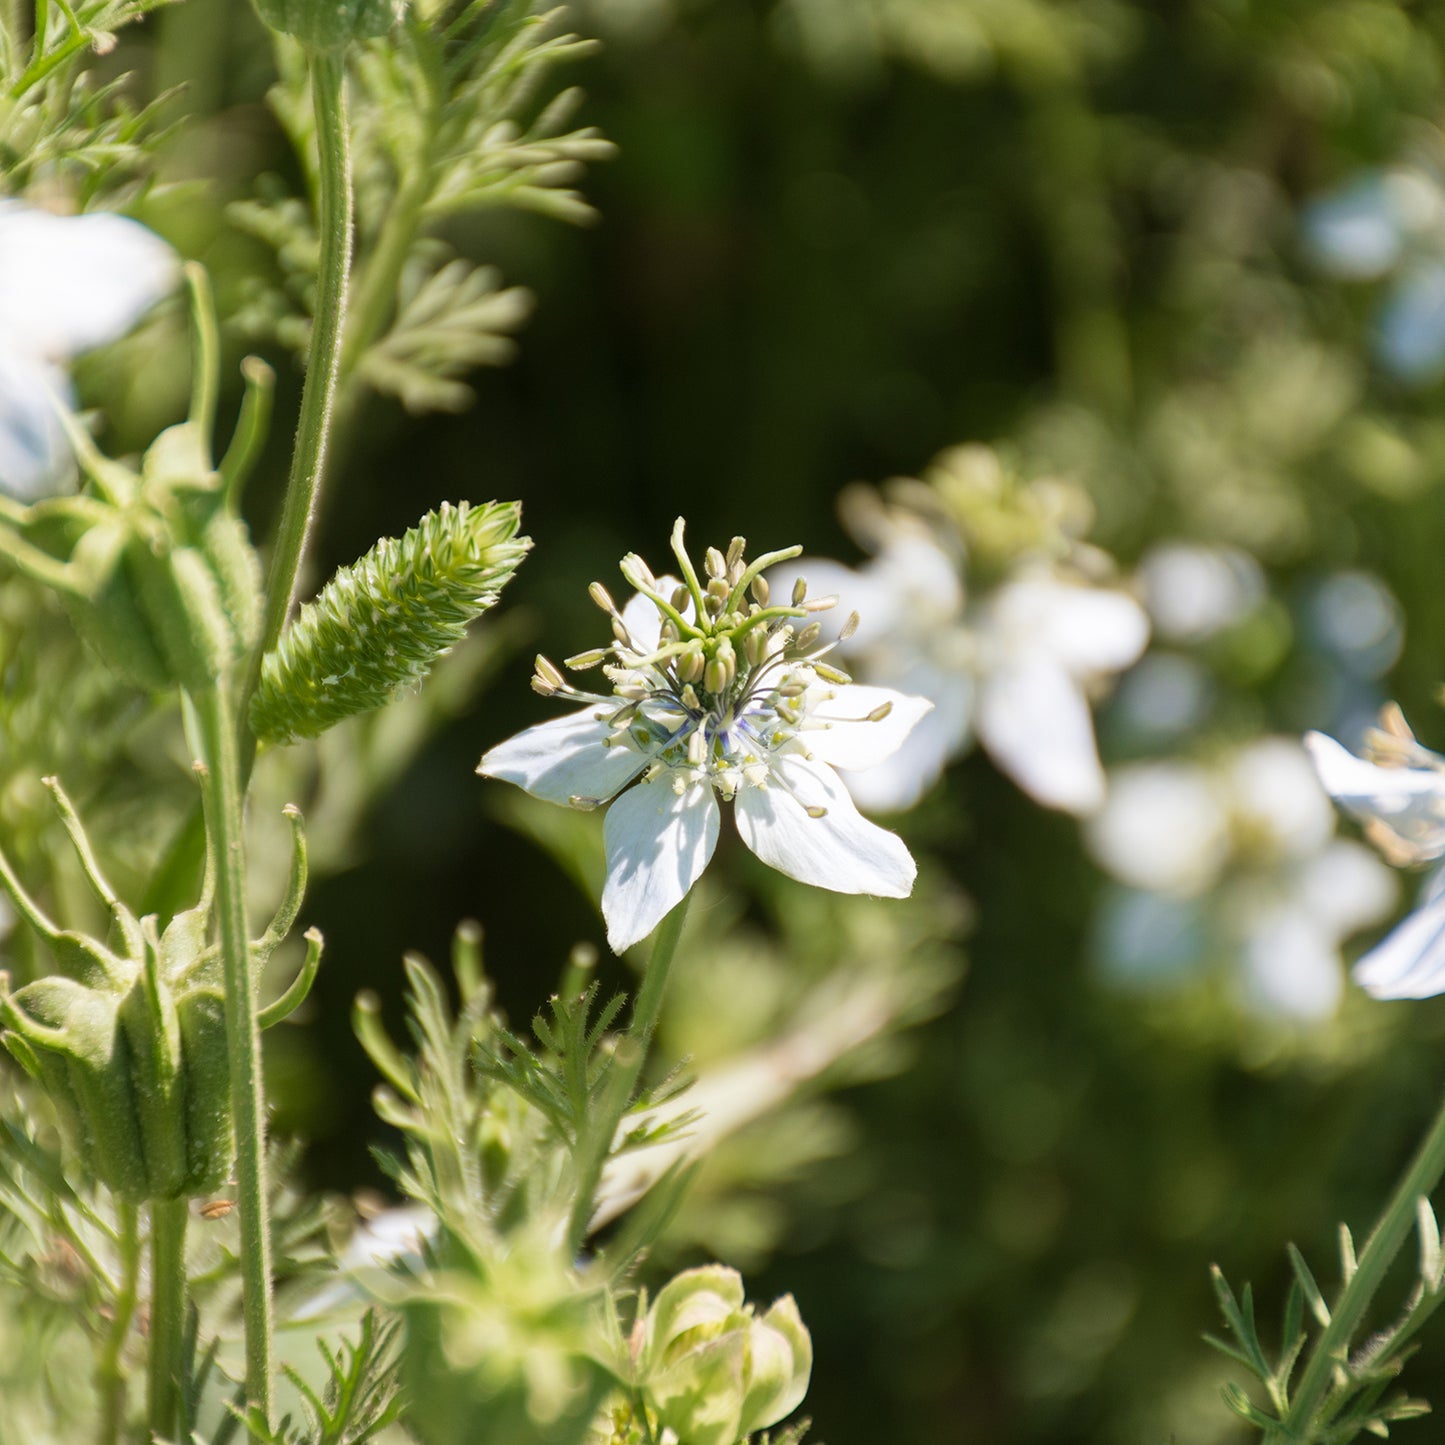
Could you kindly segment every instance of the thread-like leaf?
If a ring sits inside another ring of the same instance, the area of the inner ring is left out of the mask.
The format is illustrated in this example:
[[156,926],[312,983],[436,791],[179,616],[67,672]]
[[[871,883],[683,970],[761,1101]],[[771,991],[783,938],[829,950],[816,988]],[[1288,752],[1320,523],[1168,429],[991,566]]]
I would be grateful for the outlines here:
[[317,736],[347,717],[378,708],[402,691],[421,682],[441,656],[463,638],[468,624],[491,605],[532,544],[518,535],[519,503],[443,504],[400,538],[384,538],[358,562],[341,569],[314,600],[307,604],[266,659],[250,708],[250,724],[260,741],[280,744]]

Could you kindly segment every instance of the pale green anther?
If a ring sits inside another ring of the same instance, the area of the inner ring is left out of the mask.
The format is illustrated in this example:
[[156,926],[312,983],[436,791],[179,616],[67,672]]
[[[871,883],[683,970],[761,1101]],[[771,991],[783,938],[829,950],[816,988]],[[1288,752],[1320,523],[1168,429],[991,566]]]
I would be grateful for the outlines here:
[[860,615],[856,610],[849,614],[839,634],[839,642],[846,641],[853,636],[860,624]]
[[750,587],[751,594],[760,607],[767,607],[771,589],[765,576],[759,574],[753,578]]
[[867,720],[873,722],[881,721],[887,718],[893,710],[893,701],[888,701],[875,708],[867,714]]
[[683,688],[681,695],[681,700],[684,706],[690,710],[695,711],[700,708],[700,698],[693,684],[689,682]]
[[792,606],[797,607],[802,606],[806,596],[807,586],[804,578],[800,577],[795,581],[792,591]]
[[679,680],[687,684],[694,684],[702,680],[707,660],[700,647],[692,647],[679,657],[676,666],[676,672]]
[[625,646],[629,644],[631,639],[629,631],[620,616],[613,616],[611,624],[613,635],[617,642]]
[[565,677],[557,667],[547,658],[541,654],[537,654],[534,664],[536,674],[539,679],[555,690],[565,687]]
[[620,561],[619,569],[624,579],[636,590],[646,592],[656,591],[656,579],[643,558],[635,553],[630,553]]
[[742,640],[743,653],[750,667],[757,667],[763,660],[766,655],[767,643],[766,635],[760,630],[754,629],[744,633]]
[[819,805],[808,805],[805,810],[808,816],[815,820],[820,819],[826,816],[828,811],[826,807]]
[[730,680],[727,666],[720,658],[714,657],[706,663],[704,675],[704,686],[706,690],[716,696],[726,691]]
[[726,558],[728,572],[731,574],[732,570],[743,563],[746,547],[746,539],[740,536],[734,536],[730,542]]
[[607,588],[599,581],[595,581],[590,584],[588,589],[589,595],[597,606],[611,616],[615,617],[619,615],[616,605]]
[[836,595],[828,595],[823,597],[807,599],[800,604],[806,612],[813,613],[826,611],[836,606],[839,599]]
[[661,624],[659,640],[661,645],[668,646],[678,642],[680,634],[676,623],[670,618],[665,618]]
[[679,613],[684,613],[692,599],[692,595],[689,589],[684,585],[679,585],[674,590],[670,602],[673,610]]
[[569,669],[579,671],[591,669],[601,664],[610,654],[610,649],[604,648],[595,648],[575,655],[565,660],[565,664]]
[[845,686],[851,684],[852,678],[848,673],[820,660],[811,664],[818,677],[822,680],[836,686]]
[[798,633],[795,642],[795,647],[804,653],[816,645],[821,635],[821,627],[819,623],[815,622],[809,624]]
[[728,565],[721,552],[715,547],[709,546],[705,554],[705,567],[711,581],[726,581]]

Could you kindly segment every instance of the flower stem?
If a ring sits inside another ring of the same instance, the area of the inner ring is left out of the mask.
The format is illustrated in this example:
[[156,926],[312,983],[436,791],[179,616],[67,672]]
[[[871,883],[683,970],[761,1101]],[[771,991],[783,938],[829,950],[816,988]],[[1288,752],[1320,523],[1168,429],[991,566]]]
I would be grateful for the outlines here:
[[127,1395],[126,1375],[120,1363],[137,1302],[140,1253],[136,1205],[122,1202],[118,1205],[119,1223],[118,1239],[121,1270],[119,1289],[114,1304],[114,1311],[97,1366],[97,1381],[101,1402],[101,1417],[98,1435],[99,1445],[117,1445],[123,1429]]
[[236,1138],[246,1359],[246,1388],[250,1402],[270,1420],[273,1402],[273,1311],[271,1295],[271,1260],[265,1170],[265,1114],[256,995],[246,923],[241,770],[236,723],[228,683],[225,679],[191,699],[199,727],[203,769],[203,798],[207,827],[216,866],[216,908],[223,967],[230,1088]]
[[173,1439],[177,1428],[186,1301],[185,1239],[188,1220],[188,1203],[184,1198],[176,1200],[156,1200],[150,1205],[152,1263],[150,1328],[149,1332],[148,1417],[150,1435],[159,1439]]
[[585,1241],[595,1204],[596,1191],[620,1123],[631,1101],[655,1031],[668,977],[687,912],[689,894],[666,915],[655,931],[652,950],[632,1009],[627,1034],[618,1046],[607,1090],[593,1114],[578,1151],[578,1185],[570,1219],[569,1242],[574,1255]]
[[1357,1268],[1332,1311],[1329,1321],[1310,1356],[1286,1415],[1269,1437],[1277,1441],[1308,1442],[1315,1438],[1314,1432],[1321,1405],[1331,1385],[1335,1368],[1345,1359],[1350,1342],[1376,1290],[1416,1224],[1418,1201],[1432,1192],[1445,1170],[1445,1103],[1442,1104],[1359,1257]]
[[262,657],[276,644],[290,612],[323,475],[339,374],[352,246],[353,208],[344,54],[311,53],[309,62],[319,159],[317,208],[320,245],[315,309],[305,379],[289,479],[267,581],[265,620],[242,701],[242,708],[259,678]]

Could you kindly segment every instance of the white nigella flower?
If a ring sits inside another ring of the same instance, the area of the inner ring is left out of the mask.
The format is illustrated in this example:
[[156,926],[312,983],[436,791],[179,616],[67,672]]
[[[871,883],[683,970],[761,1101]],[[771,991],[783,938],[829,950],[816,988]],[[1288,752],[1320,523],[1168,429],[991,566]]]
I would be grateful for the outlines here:
[[1309,1021],[1333,1014],[1343,990],[1342,945],[1346,937],[1387,917],[1396,895],[1390,873],[1361,844],[1334,836],[1334,818],[1304,750],[1291,738],[1261,738],[1209,764],[1170,759],[1128,765],[1111,773],[1108,801],[1087,827],[1086,842],[1094,858],[1123,886],[1111,891],[1100,917],[1101,962],[1117,975],[1144,975],[1151,969],[1190,971],[1219,954],[1231,961],[1241,999],[1257,1012]]
[[822,589],[836,593],[866,620],[844,644],[845,655],[868,681],[920,694],[935,703],[935,711],[922,720],[908,748],[881,766],[848,779],[856,801],[872,811],[911,807],[976,734],[996,764],[1036,801],[1074,814],[1089,814],[1103,802],[1106,785],[1094,738],[1089,696],[1096,683],[1136,662],[1148,640],[1148,619],[1135,601],[1121,591],[1092,585],[1038,561],[1024,561],[998,586],[974,598],[966,595],[962,549],[950,553],[923,519],[893,512],[878,518],[876,556],[857,572],[828,561],[804,560],[797,567]]
[[71,449],[57,416],[57,404],[70,404],[71,394],[63,368],[73,357],[123,336],[150,307],[174,287],[180,274],[178,257],[169,246],[137,222],[107,212],[62,217],[12,200],[0,200],[0,492],[26,502],[54,491],[71,472]]
[[[1419,745],[1394,704],[1382,710],[1379,727],[1366,735],[1366,758],[1355,757],[1333,739],[1314,732],[1305,737],[1323,785],[1337,803],[1363,823],[1365,835],[1394,866],[1405,867],[1436,863],[1445,856],[1445,758]],[[1445,992],[1445,867],[1438,867],[1424,885],[1419,907],[1356,964],[1354,978],[1367,992],[1380,999],[1425,998]]]
[[578,711],[528,729],[487,752],[476,769],[551,802],[592,809],[610,801],[604,831],[608,870],[602,901],[610,946],[618,953],[645,937],[687,893],[713,854],[721,821],[718,797],[731,802],[743,842],[763,861],[792,878],[837,892],[904,898],[911,891],[916,866],[901,840],[861,817],[834,769],[867,769],[894,753],[931,703],[883,687],[859,686],[822,659],[831,648],[810,616],[833,606],[834,598],[809,598],[801,581],[783,605],[771,604],[764,569],[799,554],[799,547],[745,563],[743,539],[735,538],[726,555],[710,547],[700,580],[683,545],[681,518],[671,540],[684,581],[655,576],[635,553],[623,559],[622,573],[638,593],[621,612],[600,583],[591,594],[612,619],[614,643],[567,660],[573,670],[600,666],[613,689],[610,694],[575,689],[554,665],[539,656],[533,686],[539,692],[584,704]]

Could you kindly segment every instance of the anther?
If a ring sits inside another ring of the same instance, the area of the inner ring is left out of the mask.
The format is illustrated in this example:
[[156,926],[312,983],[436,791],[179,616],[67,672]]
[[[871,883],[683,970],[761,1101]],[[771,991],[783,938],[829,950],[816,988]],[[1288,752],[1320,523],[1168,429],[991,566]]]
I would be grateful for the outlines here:
[[824,662],[819,661],[812,664],[815,674],[822,680],[836,686],[846,686],[852,682],[851,676],[844,671]]
[[645,561],[637,553],[630,553],[620,561],[619,569],[625,580],[638,591],[656,591],[656,579]]
[[670,600],[673,610],[680,614],[684,613],[691,600],[691,594],[686,585],[680,584],[674,590]]
[[808,816],[813,819],[820,819],[826,816],[828,811],[827,807],[816,805],[806,806],[805,810]]
[[750,593],[760,607],[767,607],[770,592],[770,587],[765,577],[760,574],[754,577],[750,585]]
[[727,571],[727,563],[722,554],[717,548],[709,546],[705,554],[705,568],[710,578],[714,580],[725,580]]
[[820,598],[811,598],[799,603],[809,613],[826,611],[837,605],[839,598],[835,595],[828,595]]
[[535,673],[532,684],[535,690],[548,697],[566,686],[565,678],[558,668],[544,656],[539,653],[534,660]]
[[610,649],[604,648],[595,648],[578,654],[565,660],[565,666],[572,670],[588,670],[601,664],[610,655]]
[[795,582],[792,591],[792,606],[801,606],[806,596],[807,586],[805,579],[799,577]]
[[616,605],[606,587],[599,581],[595,581],[590,584],[588,589],[590,597],[599,608],[615,618],[619,615]]
[[838,640],[842,642],[848,640],[856,631],[860,622],[860,617],[858,611],[853,611],[849,615],[840,632]]
[[700,648],[694,647],[679,657],[676,666],[676,672],[679,680],[686,684],[692,684],[702,680],[706,664],[706,659]]
[[821,635],[821,627],[819,623],[814,622],[809,624],[798,633],[795,644],[798,650],[805,652],[816,645]]
[[866,721],[877,722],[886,719],[892,711],[894,706],[892,701],[888,701],[881,704],[866,715]]
[[731,540],[727,553],[727,564],[729,572],[743,560],[746,548],[746,540],[740,536],[734,536]]

